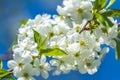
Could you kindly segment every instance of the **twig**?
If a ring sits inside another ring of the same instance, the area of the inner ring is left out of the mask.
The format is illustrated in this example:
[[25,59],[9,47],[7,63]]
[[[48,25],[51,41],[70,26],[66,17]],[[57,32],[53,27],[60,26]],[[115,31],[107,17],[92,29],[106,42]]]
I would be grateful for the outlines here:
[[83,32],[85,30],[90,30],[90,28],[89,23],[94,19],[92,19],[88,21],[87,22],[83,27],[81,31],[79,33],[80,35],[82,31]]

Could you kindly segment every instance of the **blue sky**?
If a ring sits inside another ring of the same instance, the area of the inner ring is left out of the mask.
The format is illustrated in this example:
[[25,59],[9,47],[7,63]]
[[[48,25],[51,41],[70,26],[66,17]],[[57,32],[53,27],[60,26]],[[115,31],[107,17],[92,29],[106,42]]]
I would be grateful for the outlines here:
[[[36,16],[34,15],[47,13],[50,14],[57,14],[56,9],[57,5],[62,3],[62,0],[13,0],[0,0],[0,55],[5,54],[8,49],[15,38],[17,31],[17,30],[19,27],[20,26],[19,21],[24,19],[33,18]],[[72,71],[68,74],[63,74],[59,76],[51,76],[51,73],[50,76],[47,80],[120,80],[120,60],[116,61],[115,56],[115,50],[111,48],[110,47],[110,52],[106,55],[102,62],[101,66],[99,67],[98,72],[93,75],[89,75],[87,74],[83,75],[81,74],[77,71]],[[116,0],[115,4],[110,8],[119,9],[120,9],[120,0]],[[40,77],[41,78],[37,78],[37,80],[44,80],[44,79]],[[4,64],[6,64],[6,60],[5,59]],[[118,22],[120,22],[120,19],[118,19]]]

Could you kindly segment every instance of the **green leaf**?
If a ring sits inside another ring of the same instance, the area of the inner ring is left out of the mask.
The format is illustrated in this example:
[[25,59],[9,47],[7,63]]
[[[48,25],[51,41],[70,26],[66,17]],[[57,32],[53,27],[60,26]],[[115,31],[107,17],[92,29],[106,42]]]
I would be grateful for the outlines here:
[[96,13],[96,20],[97,18],[99,23],[100,23],[107,28],[112,27],[114,24],[109,20],[111,19],[109,19],[105,16],[101,14]]
[[23,25],[27,24],[28,20],[29,19],[24,19],[26,20],[22,20],[21,19],[20,24]]
[[9,71],[2,69],[0,69],[0,79],[4,78],[12,73],[9,72]]
[[41,36],[37,31],[33,30],[34,34],[34,38],[35,42],[39,44],[41,41],[42,37]]
[[93,9],[96,10],[97,8],[98,11],[103,9],[105,6],[107,2],[107,0],[95,0]]
[[99,0],[99,4],[100,4],[102,10],[106,5],[107,1],[107,0]]
[[8,78],[5,80],[17,80],[11,75],[6,77]]
[[115,38],[117,39],[114,39],[116,43],[116,58],[117,60],[120,59],[120,39],[119,38]]
[[0,61],[0,71],[2,69],[3,65],[1,58]]
[[38,44],[37,49],[40,51],[41,48],[43,48],[48,38],[47,37],[44,39],[42,39],[41,33],[40,35],[37,31],[33,30],[34,34],[34,41]]
[[51,56],[49,57],[54,56],[66,56],[67,54],[62,50],[58,48],[45,48],[47,49],[42,49],[40,50],[40,54],[42,54],[46,56]]
[[48,38],[47,37],[43,40],[42,40],[39,47],[41,48],[39,49],[43,48]]
[[120,10],[115,9],[113,10],[108,10],[103,13],[102,14],[102,15],[110,17],[120,17]]
[[34,40],[37,44],[38,45],[37,48],[39,52],[40,50],[40,46],[42,39],[41,35],[37,32],[38,31],[33,30],[34,34]]
[[116,0],[110,0],[110,1],[106,7],[106,9],[110,7]]
[[97,0],[95,0],[93,8],[94,10],[98,9],[96,10],[100,9],[99,1]]

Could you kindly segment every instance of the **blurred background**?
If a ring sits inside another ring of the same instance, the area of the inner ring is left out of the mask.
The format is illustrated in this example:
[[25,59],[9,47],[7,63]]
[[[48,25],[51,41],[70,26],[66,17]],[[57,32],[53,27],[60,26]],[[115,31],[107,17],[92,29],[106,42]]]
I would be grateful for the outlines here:
[[[7,68],[7,60],[11,57],[7,56],[11,54],[9,52],[8,50],[12,43],[15,39],[17,33],[17,29],[20,27],[20,23],[18,23],[22,20],[30,18],[32,19],[38,14],[42,14],[47,13],[53,15],[53,14],[57,14],[56,10],[57,6],[62,4],[62,0],[0,0],[0,59],[1,57],[4,61],[4,68],[8,69]],[[115,50],[111,48],[110,47],[110,52],[107,54],[102,62],[101,66],[99,67],[98,72],[93,75],[84,74],[84,75],[81,74],[77,71],[72,71],[68,74],[63,74],[59,76],[52,76],[50,73],[50,77],[46,80],[120,80],[120,60],[116,61],[115,58]],[[120,9],[120,0],[116,0],[115,4],[110,8],[119,9]],[[37,76],[36,80],[44,80],[40,75],[39,79]],[[116,18],[118,21],[119,23],[120,21],[120,19]]]

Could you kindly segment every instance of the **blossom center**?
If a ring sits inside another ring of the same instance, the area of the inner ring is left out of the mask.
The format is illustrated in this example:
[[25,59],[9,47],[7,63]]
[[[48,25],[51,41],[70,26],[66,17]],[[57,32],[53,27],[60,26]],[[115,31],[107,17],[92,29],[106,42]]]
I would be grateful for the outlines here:
[[80,56],[80,52],[78,52],[74,54],[75,57],[79,57]]
[[64,62],[63,60],[60,60],[60,65],[65,63]]
[[21,62],[19,63],[18,64],[19,67],[23,67],[24,64]]
[[81,46],[85,46],[85,41],[81,40],[80,43]]
[[28,73],[24,73],[23,75],[26,79],[27,77],[28,79],[29,75]]
[[83,9],[82,8],[78,8],[77,11],[78,13],[82,13],[83,11]]
[[29,48],[29,46],[27,44],[24,48],[24,50],[28,50]]
[[45,66],[41,65],[38,67],[42,70],[45,68],[43,67]]
[[49,37],[53,37],[55,35],[54,32],[49,32]]
[[76,28],[76,32],[79,32],[80,30],[80,26],[76,26],[75,30]]
[[90,67],[91,65],[90,61],[89,63],[88,61],[86,64],[87,67]]

